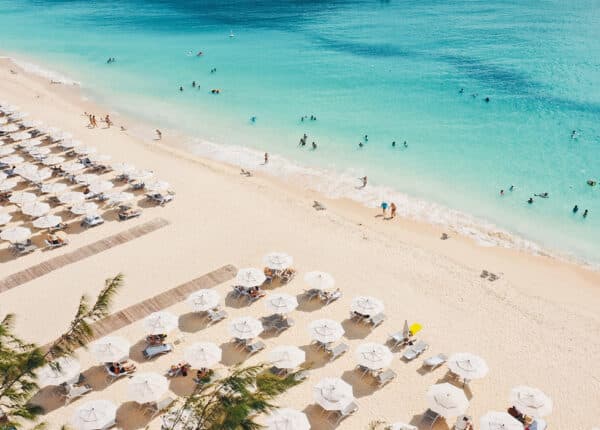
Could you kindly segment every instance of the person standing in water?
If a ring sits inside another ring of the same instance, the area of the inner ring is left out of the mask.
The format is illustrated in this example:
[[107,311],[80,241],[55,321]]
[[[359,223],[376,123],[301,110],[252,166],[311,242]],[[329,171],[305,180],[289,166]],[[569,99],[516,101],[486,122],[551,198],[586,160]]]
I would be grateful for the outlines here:
[[383,201],[380,206],[382,209],[382,214],[384,219],[387,214],[388,203],[384,201]]
[[264,164],[266,165],[268,163],[269,159],[269,154],[266,152],[265,151],[264,158]]
[[367,185],[368,181],[368,177],[366,176],[359,178],[362,182],[362,188],[365,188]]
[[391,202],[390,207],[391,214],[390,212],[390,214],[392,219],[395,218],[396,214],[397,208],[394,202]]
[[162,132],[158,129],[155,130],[157,136],[157,140],[162,140]]

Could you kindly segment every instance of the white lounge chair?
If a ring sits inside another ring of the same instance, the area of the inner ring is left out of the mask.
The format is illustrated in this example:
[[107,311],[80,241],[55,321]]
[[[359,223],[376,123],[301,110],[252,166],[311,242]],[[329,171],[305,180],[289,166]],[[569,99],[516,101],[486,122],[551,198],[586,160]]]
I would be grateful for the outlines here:
[[344,344],[345,343],[341,343],[333,347],[327,346],[325,347],[325,351],[330,355],[330,359],[328,360],[332,361],[338,358],[342,355],[346,353],[349,349],[348,345]]
[[225,310],[210,310],[207,312],[208,324],[210,325],[227,318],[228,314]]
[[173,345],[169,343],[165,344],[151,345],[145,348],[143,352],[144,357],[148,360],[160,355],[168,353],[173,351]]
[[408,361],[412,360],[416,358],[426,350],[427,350],[429,346],[426,342],[422,341],[419,341],[415,343],[416,344],[410,346],[404,351],[403,356]]
[[247,352],[251,355],[255,354],[259,352],[264,349],[265,349],[266,345],[261,341],[257,341],[257,342],[251,344],[247,344],[245,347],[246,352]]
[[359,408],[358,403],[354,402],[349,403],[346,407],[339,411],[337,411],[337,418],[335,422],[336,427],[341,421],[357,412]]
[[423,365],[423,367],[430,368],[428,369],[432,371],[446,362],[448,358],[446,354],[442,353],[440,353],[436,355],[428,358],[424,360]]
[[393,370],[389,369],[386,370],[378,374],[376,378],[378,386],[381,387],[385,386],[387,384],[393,380],[397,375]]
[[439,418],[440,420],[440,415],[432,410],[431,409],[427,409],[427,410],[424,414],[421,423],[424,425],[429,427],[426,428],[432,429]]
[[92,390],[91,386],[87,384],[79,385],[78,386],[69,384],[62,384],[65,391],[64,396],[66,405],[74,400],[88,393]]

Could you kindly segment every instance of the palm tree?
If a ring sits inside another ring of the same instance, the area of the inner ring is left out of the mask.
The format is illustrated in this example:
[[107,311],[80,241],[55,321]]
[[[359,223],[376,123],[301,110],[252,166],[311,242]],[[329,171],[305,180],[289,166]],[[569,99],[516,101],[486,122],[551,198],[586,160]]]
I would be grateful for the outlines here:
[[177,412],[177,418],[173,423],[171,429],[180,421],[184,419],[182,413],[185,409],[192,411],[192,415],[196,420],[196,430],[255,430],[262,427],[253,420],[258,414],[270,411],[276,407],[272,402],[279,395],[301,382],[296,373],[291,373],[284,377],[277,376],[269,372],[264,371],[265,365],[260,364],[255,366],[233,368],[228,376],[206,384],[198,385],[192,394],[186,398]]
[[40,408],[28,402],[39,388],[36,383],[36,370],[59,357],[71,355],[77,348],[85,346],[93,337],[92,323],[107,316],[114,297],[123,283],[123,274],[118,275],[105,281],[105,285],[96,299],[95,303],[91,305],[86,295],[82,296],[75,316],[64,333],[46,349],[25,341],[16,336],[13,331],[14,315],[9,313],[0,323],[0,430],[7,428],[14,428],[19,422],[18,418],[32,420],[41,412]]

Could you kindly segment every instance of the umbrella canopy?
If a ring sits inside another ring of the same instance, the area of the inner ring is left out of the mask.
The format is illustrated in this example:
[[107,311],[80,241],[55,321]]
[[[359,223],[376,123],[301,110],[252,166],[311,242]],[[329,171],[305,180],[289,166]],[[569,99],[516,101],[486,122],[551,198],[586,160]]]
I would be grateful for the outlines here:
[[230,334],[235,338],[240,339],[252,339],[256,337],[263,331],[263,327],[262,323],[258,319],[251,317],[240,317],[235,319],[230,322],[229,327]]
[[45,168],[43,169],[36,171],[38,172],[33,172],[24,176],[24,178],[28,180],[33,183],[40,183],[44,181],[52,176],[52,172],[49,168]]
[[33,221],[33,226],[40,229],[51,228],[56,226],[62,223],[62,217],[55,215],[45,215],[47,216],[42,216]]
[[22,204],[30,202],[34,202],[37,198],[38,197],[34,194],[29,192],[19,191],[18,192],[14,192],[9,199],[10,202],[16,204],[22,205]]
[[42,141],[38,138],[33,138],[26,141],[19,142],[19,146],[25,151],[29,151],[40,145],[41,145]]
[[8,241],[12,243],[19,243],[24,242],[31,237],[31,233],[30,229],[23,227],[13,227],[5,229],[0,232],[0,239]]
[[135,374],[128,382],[128,395],[129,399],[141,404],[158,401],[168,390],[168,382],[167,378],[157,373],[152,372]]
[[133,165],[128,163],[120,162],[121,163],[116,163],[111,166],[114,171],[118,174],[128,174],[135,171],[136,167]]
[[185,349],[184,354],[184,360],[193,368],[199,369],[200,368],[210,368],[221,360],[222,356],[222,351],[220,347],[213,343],[209,342],[196,342]]
[[480,421],[481,426],[480,429],[483,430],[523,430],[523,424],[514,418],[506,412],[500,412],[490,411],[483,416]]
[[15,149],[12,147],[6,146],[8,147],[0,147],[0,157],[3,157],[11,154],[15,152]]
[[412,430],[416,429],[416,427],[402,422],[395,422],[397,423],[393,423],[389,428],[389,430]]
[[61,169],[63,172],[71,174],[84,169],[85,167],[83,164],[76,161],[71,162],[67,163],[61,165]]
[[292,369],[296,368],[306,361],[306,355],[304,351],[296,346],[278,346],[270,351],[268,356],[271,363],[275,366],[282,369]]
[[90,350],[97,361],[102,363],[117,362],[122,360],[128,357],[131,346],[130,342],[126,338],[115,336],[106,336],[94,342],[90,345]]
[[290,267],[293,263],[293,258],[289,255],[284,253],[278,252],[273,252],[266,255],[263,259],[265,266],[271,269],[276,270],[284,270]]
[[56,182],[52,183],[46,183],[42,185],[41,190],[42,193],[53,194],[55,194],[63,192],[67,188],[67,184],[65,184],[61,182]]
[[26,176],[31,174],[35,174],[38,170],[38,166],[35,165],[30,163],[24,163],[14,168],[14,173],[21,176]]
[[515,408],[525,415],[531,416],[536,418],[548,415],[552,412],[553,404],[552,400],[544,393],[540,389],[524,386],[517,386],[511,390],[510,396],[510,400]]
[[145,187],[147,191],[153,192],[157,193],[166,191],[169,189],[170,185],[168,182],[164,181],[153,181],[155,182],[148,183]]
[[195,292],[190,295],[187,300],[188,304],[193,308],[194,312],[205,312],[212,309],[216,308],[218,305],[220,300],[220,296],[216,290],[210,289],[203,289]]
[[18,181],[15,179],[10,179],[6,180],[0,181],[0,192],[3,192],[8,191],[14,188],[18,185]]
[[310,430],[311,426],[306,415],[302,412],[293,409],[285,408],[274,410],[266,419],[266,430]]
[[148,335],[154,335],[167,334],[172,331],[178,327],[178,317],[170,312],[163,311],[159,311],[151,314],[147,316],[144,320],[144,326],[145,330]]
[[292,311],[298,307],[298,303],[297,298],[288,294],[280,293],[278,294],[269,294],[265,301],[265,305],[269,311],[279,314],[284,314],[288,313]]
[[56,141],[73,139],[71,138],[74,136],[70,133],[66,132],[56,129],[49,133],[52,139]]
[[454,373],[465,380],[469,380],[483,378],[488,373],[489,369],[484,359],[471,353],[456,353],[449,357],[447,364],[448,368]]
[[460,389],[455,386],[448,383],[441,383],[430,387],[426,395],[430,409],[444,417],[449,417],[458,416],[464,414],[470,404],[463,390]]
[[25,118],[30,115],[26,112],[13,112],[15,113],[11,113],[10,116],[13,121],[17,121]]
[[355,312],[359,313],[363,315],[375,315],[383,312],[384,308],[384,304],[379,300],[373,297],[369,296],[358,296],[353,299],[351,306],[351,310]]
[[60,146],[66,149],[70,149],[78,147],[82,145],[82,142],[78,140],[66,139],[60,143]]
[[38,380],[38,384],[43,387],[43,386],[56,385],[56,386],[73,381],[79,377],[81,369],[81,365],[78,360],[71,357],[60,357],[55,362],[45,365],[36,372]]
[[0,225],[4,225],[8,223],[12,219],[12,215],[8,213],[4,212],[0,212]]
[[59,165],[65,162],[65,158],[61,156],[56,155],[52,155],[47,157],[42,160],[42,164],[46,165],[47,166],[52,166]]
[[97,148],[93,147],[85,146],[79,146],[75,147],[74,152],[78,155],[84,155],[93,154],[97,152]]
[[259,269],[253,268],[245,268],[239,270],[236,276],[235,283],[236,285],[248,288],[262,285],[266,281],[266,277],[263,271]]
[[10,123],[12,124],[8,124],[1,126],[0,127],[0,132],[10,133],[19,130],[19,127],[15,124],[14,124]]
[[329,343],[334,342],[341,338],[344,334],[344,330],[342,326],[339,322],[333,320],[325,319],[320,319],[314,321],[310,323],[309,328],[310,335],[312,339],[322,343]]
[[21,212],[32,217],[38,217],[43,216],[49,213],[51,207],[46,203],[41,202],[37,201],[32,202],[28,202],[23,204],[21,208]]
[[313,389],[313,398],[323,409],[331,411],[341,410],[354,400],[352,386],[339,378],[323,378]]
[[35,128],[42,127],[43,125],[43,123],[39,121],[30,119],[27,119],[21,122],[24,127],[31,128]]
[[335,284],[335,280],[332,275],[328,273],[319,271],[312,271],[307,273],[304,277],[305,282],[312,288],[322,290],[326,290],[332,288]]
[[32,137],[30,133],[25,131],[20,132],[14,133],[13,133],[9,136],[15,141],[20,140],[24,140],[29,139]]
[[85,403],[77,408],[76,409],[71,419],[71,426],[76,430],[99,430],[105,428],[115,420],[116,416],[117,406],[113,403],[107,400],[94,400]]
[[125,192],[111,192],[109,193],[105,193],[104,196],[107,200],[109,204],[118,204],[126,202],[133,200],[135,196],[131,193]]
[[99,175],[88,173],[83,173],[85,174],[80,174],[74,177],[76,183],[79,184],[86,184],[86,185],[97,182],[101,180]]
[[99,194],[109,190],[113,188],[114,184],[112,182],[104,180],[105,181],[99,181],[91,183],[89,186],[90,191],[95,194]]
[[87,202],[85,203],[81,203],[76,205],[71,208],[71,212],[74,214],[79,215],[93,215],[97,214],[98,210],[98,205],[95,203],[91,202]]
[[80,192],[69,191],[69,192],[64,193],[59,195],[58,198],[59,201],[64,204],[71,205],[80,203],[84,202],[85,198],[84,194]]
[[0,159],[0,163],[4,164],[9,166],[16,165],[23,163],[24,161],[23,157],[22,157],[18,155],[9,155]]
[[27,148],[27,152],[32,156],[44,156],[50,154],[51,150],[50,148],[46,147],[41,147],[34,146]]
[[355,352],[355,357],[358,364],[372,370],[377,370],[389,366],[392,361],[393,357],[392,353],[387,346],[376,343],[364,343],[359,345]]
[[136,170],[131,172],[130,173],[129,171],[128,176],[130,180],[142,181],[147,180],[154,176],[154,172],[149,170]]
[[[2,116],[1,118],[0,116],[0,125],[3,125],[7,123],[8,122],[8,118],[6,116]],[[0,109],[1,112],[3,110],[1,109]]]

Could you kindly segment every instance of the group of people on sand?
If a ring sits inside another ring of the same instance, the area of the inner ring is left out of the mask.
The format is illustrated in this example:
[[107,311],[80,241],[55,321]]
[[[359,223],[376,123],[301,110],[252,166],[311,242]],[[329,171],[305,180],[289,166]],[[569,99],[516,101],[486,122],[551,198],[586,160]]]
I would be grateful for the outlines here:
[[[527,201],[528,204],[534,204],[534,197],[542,198],[547,200],[550,196],[548,192],[543,192],[541,193],[534,193],[533,196],[528,198]],[[582,215],[584,219],[588,217],[589,211],[588,209],[585,209]],[[577,204],[573,207],[572,212],[574,214],[580,210]],[[501,188],[500,192],[500,196],[505,196],[505,190]],[[589,180],[587,183],[592,186],[595,185],[595,181]],[[514,184],[509,187],[510,193],[515,190]],[[589,182],[593,182],[593,185],[591,183]]]
[[[85,112],[84,111],[84,115],[87,116],[88,120],[88,128],[96,128],[98,127],[98,123],[96,117],[97,116],[91,113]],[[110,128],[113,123],[109,115],[110,114],[106,114],[104,118],[105,119],[101,119],[106,125],[107,128]]]
[[[396,217],[397,207],[393,201],[389,205],[387,202],[383,201],[380,206],[382,210],[382,214],[385,220],[386,219],[392,219]],[[390,212],[390,216],[388,218],[388,208]]]

